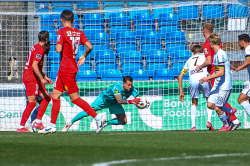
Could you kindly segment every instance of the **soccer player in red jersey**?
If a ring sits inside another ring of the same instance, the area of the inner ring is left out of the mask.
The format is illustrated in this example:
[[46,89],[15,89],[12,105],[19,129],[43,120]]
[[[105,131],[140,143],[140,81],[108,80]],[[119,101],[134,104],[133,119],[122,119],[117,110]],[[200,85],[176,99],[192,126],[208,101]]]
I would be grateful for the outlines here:
[[[204,36],[206,39],[205,43],[203,45],[203,49],[206,59],[206,61],[201,65],[196,67],[197,72],[198,71],[203,68],[206,67],[211,76],[215,72],[215,68],[213,64],[214,56],[214,50],[211,48],[210,43],[208,39],[209,37],[213,32],[213,25],[210,23],[205,23],[203,26],[203,32]],[[237,111],[236,109],[231,107],[229,103],[227,103],[222,109],[229,117],[229,124],[233,123],[235,125],[240,125],[240,123],[234,113]],[[214,129],[211,123],[212,110],[210,111],[208,111],[208,119],[209,119],[206,125],[209,130],[214,130]],[[212,87],[213,87],[215,79],[212,79],[211,82]],[[222,45],[219,46],[222,48]]]
[[26,90],[26,94],[28,101],[28,102],[27,106],[22,115],[20,126],[17,130],[17,132],[30,132],[25,128],[25,124],[36,105],[37,96],[39,96],[43,99],[41,103],[38,111],[37,118],[33,126],[41,130],[45,128],[44,127],[42,123],[42,118],[51,99],[51,98],[46,89],[44,85],[48,84],[52,84],[52,80],[45,75],[42,71],[44,59],[44,55],[48,53],[50,49],[49,34],[47,31],[41,31],[38,35],[39,43],[33,46],[30,51],[29,54],[25,67],[23,77],[23,82],[25,86]]
[[[60,66],[55,83],[54,88],[51,95],[52,97],[52,101],[51,120],[49,126],[44,129],[39,131],[38,133],[43,134],[51,133],[56,132],[56,122],[57,118],[60,108],[60,97],[65,90],[68,94],[70,96],[71,102],[75,104],[81,108],[89,115],[96,119],[97,126],[97,134],[102,129],[104,124],[106,120],[105,118],[99,115],[92,109],[88,103],[80,98],[78,93],[79,89],[76,83],[76,75],[78,71],[78,67],[84,63],[86,58],[92,49],[92,45],[85,36],[83,32],[77,29],[72,27],[72,23],[74,22],[74,15],[72,11],[68,10],[64,10],[61,14],[61,18],[60,20],[64,28],[58,30],[57,36],[57,40],[56,51],[61,54],[61,59]],[[79,45],[81,44],[86,46],[86,51],[79,59],[78,64],[76,63],[75,58],[77,54]]]

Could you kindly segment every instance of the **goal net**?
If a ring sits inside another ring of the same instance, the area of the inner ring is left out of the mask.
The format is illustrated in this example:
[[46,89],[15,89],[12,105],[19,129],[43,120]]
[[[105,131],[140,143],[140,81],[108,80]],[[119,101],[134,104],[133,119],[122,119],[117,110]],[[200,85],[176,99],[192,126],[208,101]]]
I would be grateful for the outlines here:
[[[238,42],[238,35],[245,33],[250,34],[249,21],[249,6],[248,1],[225,1],[191,1],[187,2],[179,1],[156,1],[136,2],[130,1],[122,2],[90,1],[79,1],[61,2],[57,1],[29,2],[0,2],[0,123],[0,131],[15,131],[20,123],[22,113],[26,106],[26,97],[22,81],[23,72],[29,51],[38,41],[38,32],[45,29],[50,33],[51,51],[45,57],[43,70],[54,82],[58,71],[60,62],[60,56],[55,50],[58,29],[63,28],[60,19],[60,15],[63,10],[71,10],[75,13],[73,26],[83,31],[94,48],[84,63],[80,68],[77,77],[80,97],[91,104],[99,94],[117,81],[122,81],[122,76],[129,75],[134,79],[133,85],[138,91],[141,97],[145,98],[152,104],[146,109],[138,110],[135,105],[123,105],[127,118],[127,125],[107,126],[103,131],[139,131],[162,130],[191,130],[191,100],[188,87],[188,75],[184,77],[183,85],[185,96],[184,103],[179,101],[178,76],[188,58],[192,56],[189,48],[195,44],[203,45],[205,40],[202,30],[203,23],[209,22],[213,24],[215,32],[221,36],[223,47],[227,54],[232,65],[239,66],[244,60],[244,52],[239,49]],[[248,80],[248,75],[246,69],[236,73],[232,70],[233,88],[229,101],[232,107],[238,110],[236,114],[241,123],[241,128],[250,128],[250,119],[236,100],[244,87],[244,81]],[[61,107],[57,122],[57,130],[61,130],[65,124],[82,110],[70,102],[69,96],[65,92],[61,98]],[[206,101],[200,93],[196,123],[196,130],[206,130],[207,114]],[[77,131],[93,131],[96,127],[95,122],[92,117],[86,117],[75,123],[70,130]],[[223,125],[215,111],[212,112],[212,123],[215,129],[219,128]],[[43,118],[44,126],[47,126],[50,120],[52,103],[50,103]],[[110,120],[116,116],[110,113],[108,109],[104,109],[98,112],[106,116]],[[76,60],[84,53],[85,48],[80,45]],[[47,85],[47,90],[51,93],[54,85]]]

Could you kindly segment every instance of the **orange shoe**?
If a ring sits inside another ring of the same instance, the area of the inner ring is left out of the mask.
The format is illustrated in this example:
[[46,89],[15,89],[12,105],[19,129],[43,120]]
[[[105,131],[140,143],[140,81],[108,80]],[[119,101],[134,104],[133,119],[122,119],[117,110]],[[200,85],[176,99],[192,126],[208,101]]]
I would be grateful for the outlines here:
[[43,130],[44,128],[44,127],[42,123],[39,123],[35,122],[34,124],[33,122],[33,127],[38,128],[36,129]]
[[31,132],[29,131],[25,128],[21,128],[16,130],[18,131],[16,132]]
[[191,130],[192,131],[196,131],[196,127],[192,127]]
[[209,122],[207,122],[206,127],[210,130],[214,130],[214,129],[211,123]]
[[230,130],[230,126],[227,127],[223,126],[222,128],[217,131],[229,131]]

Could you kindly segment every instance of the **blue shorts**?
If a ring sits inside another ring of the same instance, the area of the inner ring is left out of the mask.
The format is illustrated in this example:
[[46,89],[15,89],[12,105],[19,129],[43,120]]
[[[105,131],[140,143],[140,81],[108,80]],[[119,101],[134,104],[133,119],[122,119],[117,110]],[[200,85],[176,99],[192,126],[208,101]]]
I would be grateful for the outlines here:
[[106,103],[104,102],[101,96],[98,96],[91,105],[92,108],[96,111],[98,111],[102,109],[108,108],[111,115],[112,114],[123,114],[125,113],[124,109],[122,105],[117,103],[115,104],[111,104],[106,102]]

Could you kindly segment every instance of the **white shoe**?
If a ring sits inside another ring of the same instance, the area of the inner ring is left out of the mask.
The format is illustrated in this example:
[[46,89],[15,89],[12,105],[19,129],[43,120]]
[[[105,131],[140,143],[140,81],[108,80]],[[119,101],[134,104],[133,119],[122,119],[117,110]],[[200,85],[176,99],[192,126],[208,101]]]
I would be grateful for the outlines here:
[[36,127],[35,129],[32,125],[30,126],[25,126],[26,129],[31,132],[36,132]]
[[104,127],[104,125],[106,122],[106,117],[105,116],[101,116],[101,120],[97,121],[96,120],[97,128],[96,132],[97,134],[101,132],[101,131]]
[[56,131],[56,127],[51,127],[49,126],[43,129],[44,130],[40,130],[39,129],[38,134],[42,134],[55,133]]
[[73,125],[71,125],[68,123],[63,127],[62,132],[64,132],[68,131],[68,129]]

